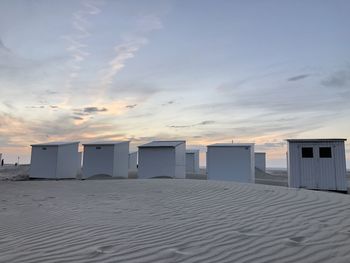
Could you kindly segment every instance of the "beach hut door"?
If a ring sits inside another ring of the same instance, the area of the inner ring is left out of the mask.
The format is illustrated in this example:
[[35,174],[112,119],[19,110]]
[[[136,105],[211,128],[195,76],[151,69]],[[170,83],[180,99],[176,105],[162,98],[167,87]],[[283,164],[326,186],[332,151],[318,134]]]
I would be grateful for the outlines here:
[[300,186],[304,188],[311,188],[316,189],[317,187],[317,182],[318,180],[316,179],[318,171],[317,167],[316,148],[314,145],[306,144],[305,145],[301,145],[299,148],[300,158],[301,162],[300,163]]
[[192,154],[186,154],[186,162],[187,172],[190,173],[194,173],[195,168],[194,165],[195,160],[194,155],[195,154],[190,153]]
[[317,147],[317,153],[316,151],[317,156],[316,156],[318,163],[317,189],[338,190],[336,189],[335,166],[335,160],[333,156],[334,152],[333,150],[334,150],[335,145],[330,144],[327,144]]

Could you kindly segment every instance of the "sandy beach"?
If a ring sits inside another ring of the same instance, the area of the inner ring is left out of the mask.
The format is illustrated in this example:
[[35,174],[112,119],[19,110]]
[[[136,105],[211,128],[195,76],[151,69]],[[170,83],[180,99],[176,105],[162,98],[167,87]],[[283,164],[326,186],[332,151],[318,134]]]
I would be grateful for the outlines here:
[[150,180],[88,180],[1,182],[0,187],[0,262],[208,262],[350,262],[350,196],[342,194],[291,189],[283,187],[198,180],[148,179]]

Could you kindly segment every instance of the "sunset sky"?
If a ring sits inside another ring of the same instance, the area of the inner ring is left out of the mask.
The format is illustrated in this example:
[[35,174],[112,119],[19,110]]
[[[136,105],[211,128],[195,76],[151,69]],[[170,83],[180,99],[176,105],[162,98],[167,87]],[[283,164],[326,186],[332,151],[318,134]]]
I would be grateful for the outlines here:
[[[19,154],[22,162],[30,162],[30,144],[49,141],[76,140],[83,142],[94,140],[131,140],[132,151],[137,145],[156,139],[186,139],[188,145],[205,151],[205,145],[216,142],[255,142],[257,151],[268,151],[268,166],[285,166],[286,138],[350,138],[350,1],[344,0],[254,0],[160,0],[78,1],[0,0],[0,150],[8,162],[14,162]],[[350,158],[350,145],[347,141],[347,158]]]

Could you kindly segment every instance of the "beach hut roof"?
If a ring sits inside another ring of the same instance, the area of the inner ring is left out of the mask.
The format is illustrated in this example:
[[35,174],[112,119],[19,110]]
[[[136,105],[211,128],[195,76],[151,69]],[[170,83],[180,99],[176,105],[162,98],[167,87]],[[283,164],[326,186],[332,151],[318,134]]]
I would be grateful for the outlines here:
[[307,142],[334,142],[345,141],[348,139],[342,138],[319,138],[317,139],[286,139],[286,141],[291,142],[302,142],[300,143]]
[[59,141],[57,142],[49,142],[45,143],[33,144],[30,146],[37,147],[43,147],[58,146],[65,145],[76,144],[78,143],[79,145],[79,141],[73,141],[65,142]]
[[206,146],[209,147],[249,147],[254,146],[254,143],[215,143],[217,144],[213,144]]
[[176,140],[178,141],[155,141],[139,146],[139,148],[151,148],[166,147],[170,148],[168,147],[174,148],[186,142],[184,141]]

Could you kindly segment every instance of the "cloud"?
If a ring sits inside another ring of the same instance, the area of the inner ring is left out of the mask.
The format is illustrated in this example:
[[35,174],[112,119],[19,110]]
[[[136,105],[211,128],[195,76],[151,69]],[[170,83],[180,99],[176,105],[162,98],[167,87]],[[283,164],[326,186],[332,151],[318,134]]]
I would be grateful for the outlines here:
[[147,36],[152,31],[161,29],[162,25],[161,21],[157,16],[153,15],[139,16],[137,23],[138,27],[131,33],[122,36],[122,43],[118,43],[114,48],[115,55],[114,58],[109,61],[108,67],[104,69],[100,72],[101,78],[101,85],[100,89],[102,93],[105,93],[112,84],[117,73],[124,68],[127,60],[134,58],[136,53],[144,46],[149,43]]
[[287,143],[283,141],[281,142],[269,142],[261,144],[260,146],[266,148],[277,148],[284,147],[286,144]]
[[211,120],[207,121],[203,121],[197,124],[198,125],[207,125],[217,123],[214,121],[209,121]]
[[13,106],[13,102],[11,101],[6,100],[6,101],[1,102],[4,104],[2,105],[5,105],[8,109],[12,110],[16,108]]
[[193,125],[170,125],[167,127],[172,128],[178,129],[183,128],[187,128],[195,126]]
[[87,44],[83,41],[92,35],[91,34],[88,29],[89,23],[88,18],[95,15],[99,14],[102,10],[97,7],[101,2],[91,1],[82,1],[82,8],[74,13],[73,14],[72,25],[75,31],[74,34],[67,36],[63,36],[69,43],[67,50],[71,56],[70,65],[71,71],[67,80],[66,84],[66,88],[71,88],[73,80],[77,79],[81,68],[80,64],[91,54],[87,50]]
[[[80,120],[79,116],[62,115],[57,118],[51,120],[47,120],[43,126],[41,122],[30,123],[29,127],[33,134],[36,134],[34,140],[62,140],[60,139],[69,140],[84,139],[89,134],[96,134],[104,132],[109,129],[108,125],[103,124],[99,125],[96,125],[97,121],[89,121],[77,124],[73,121]],[[77,116],[78,118],[73,118]]]
[[244,109],[245,114],[258,110],[268,113],[281,115],[292,114],[288,116],[297,116],[301,114],[324,112],[325,114],[348,110],[347,104],[350,97],[349,89],[345,88],[350,85],[350,70],[346,67],[344,70],[336,72],[327,77],[321,76],[317,79],[313,79],[306,82],[298,82],[297,79],[305,78],[307,75],[301,75],[290,78],[294,80],[286,82],[273,77],[245,82],[242,82],[239,89],[235,88],[236,81],[224,83],[218,86],[225,86],[226,88],[220,90],[220,102],[206,103],[201,105],[193,106],[192,107],[204,112],[211,112],[215,110],[217,114],[229,111],[233,112]]
[[[0,47],[0,85],[7,88],[2,90],[2,97],[12,100],[14,104],[19,106],[19,108],[23,108],[23,103],[20,105],[20,101],[32,99],[32,95],[37,92],[41,97],[47,95],[53,95],[46,92],[43,88],[48,86],[48,80],[53,81],[49,84],[53,86],[60,84],[59,76],[61,72],[61,63],[67,58],[60,55],[47,57],[38,59],[29,59],[21,55],[21,56],[12,50],[6,47],[7,48]],[[26,89],[26,95],[23,97],[23,89]]]
[[167,101],[167,102],[162,104],[162,106],[164,106],[171,105],[175,103],[175,100],[169,100],[171,101]]
[[108,109],[104,107],[100,107],[90,106],[88,107],[73,109],[73,114],[80,116],[86,116],[99,113],[102,112],[107,112],[108,110]]
[[[50,109],[56,110],[60,107],[56,105],[35,105],[33,106],[26,106],[26,108],[33,109],[45,109],[49,108]],[[43,101],[42,102],[43,104]]]
[[28,106],[25,108],[38,109],[43,109],[46,107],[43,105],[39,105],[37,106]]
[[145,38],[140,37],[142,38],[139,38],[133,39],[119,45],[115,46],[114,50],[116,54],[116,55],[109,63],[109,68],[106,69],[101,72],[103,76],[101,81],[102,85],[105,89],[111,85],[113,81],[116,74],[125,66],[125,62],[129,59],[133,58],[135,53],[144,45],[149,41]]
[[166,127],[178,129],[187,128],[199,126],[203,126],[217,123],[214,121],[209,120],[207,121],[203,121],[195,124],[187,125],[170,125]]
[[52,90],[49,89],[45,90],[45,93],[48,95],[57,95],[58,93],[59,92]]
[[115,133],[107,132],[106,134],[102,135],[98,135],[94,134],[90,136],[86,137],[82,137],[82,141],[105,141],[122,140],[128,140],[128,138],[126,134],[122,133]]
[[303,75],[299,75],[288,78],[287,81],[291,82],[301,80],[306,78],[310,76],[310,74],[301,74]]
[[163,27],[163,25],[159,17],[158,16],[149,14],[150,15],[145,15],[138,18],[137,23],[139,27],[141,32],[147,33],[156,30],[162,29]]
[[133,104],[131,105],[127,105],[124,107],[131,109],[135,108],[137,105],[138,104]]
[[[272,78],[280,78],[280,74],[281,75],[285,74],[285,70],[280,68],[283,65],[269,65],[260,73],[253,75],[248,76],[241,79],[235,80],[229,81],[231,82],[226,82],[221,84],[215,89],[219,91],[219,92],[226,93],[232,92],[234,90],[238,90],[250,85],[253,83],[260,83]],[[276,66],[278,66],[277,70]]]
[[83,112],[88,113],[105,112],[108,110],[106,108],[90,107],[86,107],[83,109]]
[[[185,114],[194,115],[204,115],[210,118],[217,118],[216,120],[220,125],[213,125],[208,130],[209,134],[208,138],[226,138],[228,135],[241,137],[242,136],[252,138],[266,136],[275,136],[279,138],[292,138],[300,134],[323,128],[327,123],[333,121],[342,116],[350,110],[347,104],[350,98],[350,94],[345,93],[345,89],[337,90],[320,85],[322,80],[331,78],[320,77],[319,79],[311,79],[307,83],[301,82],[286,82],[280,78],[262,79],[243,82],[239,89],[233,88],[228,88],[219,92],[220,97],[213,102],[209,103],[204,103],[183,108],[181,111]],[[231,85],[235,86],[237,81],[222,84],[228,87]],[[173,128],[186,128],[191,125],[183,125],[187,127],[179,127],[173,126]],[[201,133],[200,135],[206,137],[208,134]],[[342,73],[342,79],[345,78]]]
[[10,147],[19,145],[24,144],[31,140],[32,136],[36,134],[31,134],[31,130],[27,127],[32,123],[28,120],[14,115],[9,113],[5,113],[0,111],[0,120],[1,118],[0,127],[0,145],[3,147],[10,146]]
[[321,84],[326,87],[335,88],[349,88],[350,84],[350,68],[346,68],[348,69],[336,71],[330,74],[328,77],[321,81]]
[[[29,66],[33,67],[34,65],[33,61],[21,58],[10,49],[10,48],[6,47],[0,37],[0,73],[5,72],[4,76],[5,76],[12,73],[12,71],[17,70],[17,69],[22,70],[28,66]],[[0,80],[2,76],[0,74]]]
[[113,133],[113,130],[120,129],[118,125],[110,123],[110,120],[98,120],[94,119],[83,122],[80,116],[72,116],[68,114],[61,114],[56,117],[49,118],[45,120],[32,120],[16,116],[12,114],[0,112],[0,143],[1,147],[10,146],[27,146],[32,143],[49,141],[72,140],[90,140],[91,138],[116,139],[125,139],[125,134],[120,133],[118,134]]
[[11,50],[5,46],[1,38],[0,39],[0,52],[12,53],[11,52]]

